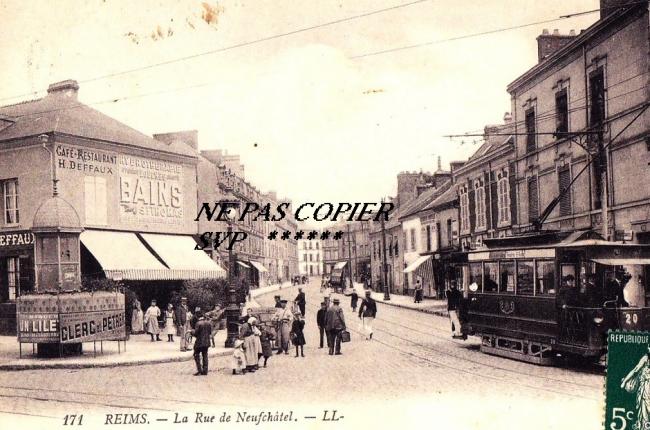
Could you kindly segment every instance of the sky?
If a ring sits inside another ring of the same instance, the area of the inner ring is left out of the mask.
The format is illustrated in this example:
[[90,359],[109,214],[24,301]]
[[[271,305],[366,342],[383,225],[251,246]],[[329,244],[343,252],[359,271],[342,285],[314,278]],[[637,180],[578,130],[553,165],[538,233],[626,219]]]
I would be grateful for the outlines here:
[[[597,9],[599,0],[319,0],[222,0],[94,1],[72,0],[46,1],[2,0],[0,7],[0,105],[43,96],[50,83],[73,78],[80,82],[79,100],[147,134],[196,129],[199,133],[199,149],[222,149],[241,156],[248,180],[263,192],[271,190],[296,202],[373,202],[396,193],[396,175],[402,171],[435,171],[438,156],[446,169],[450,161],[466,159],[480,145],[480,138],[450,140],[444,135],[482,131],[485,125],[501,123],[505,112],[511,111],[506,85],[538,62],[536,38],[545,27],[567,35],[570,29],[583,30],[598,19],[598,13],[481,36],[372,55],[366,54],[557,18],[566,14]],[[341,22],[304,31],[295,31],[338,20]],[[154,67],[146,66],[186,57],[194,57]],[[391,10],[351,19],[386,7]],[[145,68],[133,73],[118,73],[135,68]]]

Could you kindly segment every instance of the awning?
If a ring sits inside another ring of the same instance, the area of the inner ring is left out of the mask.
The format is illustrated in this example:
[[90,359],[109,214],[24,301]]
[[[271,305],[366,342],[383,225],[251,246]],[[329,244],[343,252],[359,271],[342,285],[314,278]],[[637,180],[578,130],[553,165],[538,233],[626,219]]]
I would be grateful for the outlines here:
[[592,259],[592,261],[600,264],[607,265],[617,266],[636,265],[650,265],[650,258],[599,258],[597,259]]
[[256,268],[259,272],[268,272],[268,270],[260,263],[254,261],[250,261],[250,264]]
[[341,269],[348,263],[344,261],[342,262],[337,262],[334,267],[334,269]]
[[169,268],[172,273],[173,279],[180,279],[221,278],[226,276],[226,272],[202,250],[195,250],[196,243],[191,236],[183,236],[142,233],[141,235],[147,243]]
[[92,230],[84,230],[80,236],[80,240],[101,266],[107,278],[118,280],[172,280],[170,271],[149,251],[134,233]]
[[421,256],[414,261],[405,269],[404,269],[403,273],[409,273],[417,269],[419,266],[430,258],[431,258],[431,255],[424,255],[426,256]]
[[248,268],[249,268],[251,267],[247,264],[243,262],[239,261],[236,262],[243,267]]

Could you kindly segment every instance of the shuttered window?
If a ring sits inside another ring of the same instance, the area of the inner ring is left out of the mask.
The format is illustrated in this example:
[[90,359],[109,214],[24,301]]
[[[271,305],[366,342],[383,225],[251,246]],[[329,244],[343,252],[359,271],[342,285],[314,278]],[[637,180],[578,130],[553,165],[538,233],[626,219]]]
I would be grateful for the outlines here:
[[535,111],[533,107],[525,112],[525,126],[527,135],[526,136],[526,153],[534,152],[536,148],[536,132],[535,115]]
[[[556,107],[556,133],[564,133],[568,132],[568,102],[567,89],[565,88],[556,93],[555,97]],[[556,137],[561,138],[564,136],[560,134]]]
[[486,229],[486,215],[485,192],[484,187],[477,182],[474,197],[475,197],[476,229]]
[[499,213],[498,222],[499,224],[510,223],[510,186],[509,181],[507,176],[501,176],[498,181],[497,185],[498,191],[498,215]]
[[559,190],[561,197],[559,204],[560,208],[560,216],[566,216],[572,214],[571,195],[571,191],[569,187],[571,180],[571,176],[569,166],[561,168],[558,172],[558,176]]
[[528,182],[528,206],[529,222],[532,222],[538,219],[539,215],[538,194],[538,187],[537,178],[531,178]]

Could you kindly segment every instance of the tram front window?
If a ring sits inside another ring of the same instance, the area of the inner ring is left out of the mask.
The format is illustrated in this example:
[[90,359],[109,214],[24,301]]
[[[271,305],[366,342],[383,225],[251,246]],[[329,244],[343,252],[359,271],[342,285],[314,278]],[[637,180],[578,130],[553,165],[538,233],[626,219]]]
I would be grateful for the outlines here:
[[503,293],[515,293],[515,261],[502,261],[499,263],[500,269],[499,267],[500,274],[499,291]]
[[478,287],[476,291],[482,292],[482,263],[469,263],[469,285],[476,283]]
[[537,295],[552,295],[556,294],[554,282],[555,276],[555,265],[554,261],[550,260],[550,261],[536,261],[537,267],[536,292]]
[[533,261],[525,261],[521,260],[517,262],[517,295],[533,295],[534,290],[533,267]]
[[498,292],[498,262],[484,262],[484,292],[494,293]]

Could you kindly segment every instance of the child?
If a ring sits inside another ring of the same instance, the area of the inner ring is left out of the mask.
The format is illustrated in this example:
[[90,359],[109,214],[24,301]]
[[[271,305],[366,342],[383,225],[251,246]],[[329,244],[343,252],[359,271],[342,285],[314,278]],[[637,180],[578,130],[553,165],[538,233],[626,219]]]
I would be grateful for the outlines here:
[[268,329],[264,329],[261,334],[260,339],[262,347],[262,355],[264,358],[264,363],[263,367],[266,367],[268,358],[272,356],[273,352],[271,343],[274,336]]
[[305,323],[300,312],[295,313],[295,318],[292,324],[291,332],[291,336],[292,342],[296,348],[296,352],[295,357],[299,357],[298,353],[300,352],[300,357],[305,357],[304,352],[304,345],[306,344],[304,334],[304,329]]
[[244,351],[244,343],[241,339],[237,339],[234,345],[234,349],[232,359],[232,372],[234,376],[240,371],[242,375],[245,374],[246,363]]

